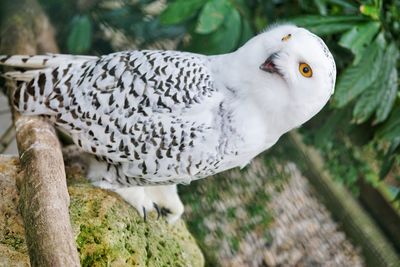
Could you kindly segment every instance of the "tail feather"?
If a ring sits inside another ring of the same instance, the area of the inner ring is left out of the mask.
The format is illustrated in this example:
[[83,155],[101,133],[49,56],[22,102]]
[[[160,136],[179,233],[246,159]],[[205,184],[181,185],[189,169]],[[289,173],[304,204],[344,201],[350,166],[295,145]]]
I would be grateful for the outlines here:
[[67,62],[72,63],[81,63],[98,58],[95,56],[87,56],[59,54],[48,54],[46,55],[16,55],[10,56],[4,55],[0,55],[0,65],[4,65],[6,66],[22,68],[31,69],[41,69],[51,67],[56,67],[63,64]]
[[[27,115],[31,115],[44,114],[52,115],[54,112],[54,110],[50,109],[48,103],[48,97],[54,89],[51,75],[52,69],[43,69],[39,70],[28,71],[18,74],[17,73],[18,77],[16,81],[18,85],[14,93],[13,99],[13,103],[17,110]],[[27,78],[23,81],[23,75],[26,74]],[[30,77],[29,73],[33,73],[34,77]]]
[[3,74],[1,75],[7,79],[10,79],[16,81],[28,82],[30,81],[42,71],[40,70],[30,70],[26,71],[10,71]]
[[80,56],[57,54],[50,54],[46,55],[38,55],[30,56],[22,55],[4,56],[0,55],[0,64],[11,68],[12,70],[5,72],[2,76],[15,82],[17,88],[14,93],[13,105],[21,112],[28,115],[42,114],[46,114],[50,115],[55,114],[54,108],[50,104],[50,98],[55,96],[59,96],[60,92],[55,92],[54,85],[66,75],[72,75],[71,72],[75,67],[85,63],[85,62],[97,59],[99,57],[91,56]]

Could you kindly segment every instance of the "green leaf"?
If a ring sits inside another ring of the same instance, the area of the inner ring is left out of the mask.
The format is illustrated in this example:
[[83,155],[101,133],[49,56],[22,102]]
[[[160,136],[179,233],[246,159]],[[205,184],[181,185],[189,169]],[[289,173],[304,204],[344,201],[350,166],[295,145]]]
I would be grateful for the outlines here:
[[[373,124],[377,124],[386,120],[394,104],[396,98],[398,85],[398,76],[396,68],[393,68],[389,75],[387,82],[385,87],[383,87],[383,94],[380,99],[380,104],[377,110],[376,114],[376,118]],[[386,80],[381,80],[384,81]]]
[[358,16],[330,16],[310,15],[305,15],[307,16],[302,16],[290,19],[293,22],[300,23],[298,24],[311,26],[313,25],[324,24],[333,24],[345,22],[350,23],[357,23],[365,21],[365,19],[361,18]]
[[388,46],[385,52],[385,56],[383,60],[384,64],[382,68],[380,78],[379,76],[381,94],[379,97],[380,103],[377,109],[376,114],[376,118],[374,124],[380,123],[386,120],[394,104],[396,98],[398,87],[398,73],[396,68],[396,64],[399,57],[399,51],[396,45],[393,43]]
[[377,77],[382,64],[383,45],[380,41],[381,38],[376,38],[374,42],[366,49],[358,65],[352,65],[346,69],[344,71],[339,77],[334,98],[336,106],[340,108],[346,105],[361,93],[373,83]]
[[250,24],[246,19],[242,19],[242,30],[240,38],[238,45],[240,46],[247,42],[248,40],[254,36],[254,34],[253,30],[250,25]]
[[377,33],[380,27],[380,22],[370,22],[364,24],[358,25],[354,27],[349,31],[343,34],[339,42],[340,45],[351,50],[355,56],[354,64],[357,64],[361,58],[361,56],[367,46],[371,41]]
[[361,123],[365,121],[376,111],[376,118],[373,123],[376,124],[385,120],[388,116],[393,106],[396,96],[398,83],[398,79],[396,67],[399,51],[393,43],[386,48],[382,61],[384,63],[379,70],[378,77],[369,88],[365,90],[357,101],[353,111],[353,116],[356,123]]
[[379,20],[379,12],[380,14],[379,8],[375,7],[376,6],[366,5],[361,5],[360,8],[360,12],[365,15],[370,17],[375,20]]
[[210,34],[205,35],[203,34],[193,34],[192,39],[189,46],[185,48],[190,51],[207,54],[218,54],[230,52],[237,47],[241,32],[241,19],[240,15],[237,10],[232,8],[226,17],[222,25],[215,31]]
[[323,15],[327,15],[327,4],[325,0],[314,0],[314,5],[318,8],[319,14]]
[[160,20],[162,24],[175,24],[180,23],[191,17],[203,6],[206,1],[207,0],[178,0],[174,2],[168,5],[168,6],[160,16]]
[[376,89],[377,84],[375,81],[372,86],[371,86],[367,89],[365,91],[357,101],[353,110],[353,120],[358,124],[365,122],[373,113],[376,109],[378,106],[380,101],[379,96],[380,91]]
[[354,1],[342,0],[327,0],[328,3],[330,3],[338,5],[350,11],[358,11],[358,3]]
[[342,32],[350,29],[354,26],[366,20],[359,16],[324,16],[308,15],[304,16],[290,19],[290,21],[294,23],[298,26],[304,27],[308,29],[318,35],[327,35]]
[[86,14],[82,16],[78,15],[72,19],[71,28],[67,41],[67,47],[69,52],[74,54],[78,54],[86,52],[90,48],[92,39],[92,23],[90,19]]
[[385,154],[383,160],[381,168],[380,173],[379,172],[380,179],[384,179],[391,169],[392,166],[394,162],[397,151],[400,146],[400,137],[398,137],[393,140],[392,141],[388,150]]
[[254,11],[252,7],[249,3],[248,0],[230,0],[230,3],[237,9],[241,16],[246,18],[247,19],[251,19]]
[[212,0],[208,2],[203,8],[201,12],[199,17],[197,26],[195,30],[196,33],[205,34],[211,33],[217,29],[223,22],[226,16],[232,8],[228,1],[224,0]]
[[395,106],[388,119],[377,132],[377,137],[379,138],[383,138],[389,140],[394,140],[394,139],[399,137],[400,135],[400,106]]

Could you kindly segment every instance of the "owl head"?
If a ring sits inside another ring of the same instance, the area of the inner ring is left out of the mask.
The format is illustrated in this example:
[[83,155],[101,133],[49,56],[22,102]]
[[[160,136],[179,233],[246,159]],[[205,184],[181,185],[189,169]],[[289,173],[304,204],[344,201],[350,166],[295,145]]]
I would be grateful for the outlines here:
[[289,83],[295,83],[307,86],[306,83],[313,83],[309,85],[317,86],[317,84],[325,89],[330,93],[329,95],[333,94],[334,90],[336,74],[336,66],[332,55],[322,39],[305,29],[290,25],[283,25],[274,27],[261,34],[256,38],[259,42],[264,50],[267,57],[265,61],[259,66],[260,70],[273,74],[279,75]]
[[241,70],[233,79],[235,83],[240,84],[240,88],[246,88],[244,93],[252,97],[267,114],[274,114],[279,117],[288,116],[284,120],[289,121],[288,126],[293,125],[297,127],[315,115],[327,102],[334,91],[336,75],[336,66],[332,55],[322,39],[305,29],[292,25],[280,25],[270,28],[251,39],[234,53],[236,68]]

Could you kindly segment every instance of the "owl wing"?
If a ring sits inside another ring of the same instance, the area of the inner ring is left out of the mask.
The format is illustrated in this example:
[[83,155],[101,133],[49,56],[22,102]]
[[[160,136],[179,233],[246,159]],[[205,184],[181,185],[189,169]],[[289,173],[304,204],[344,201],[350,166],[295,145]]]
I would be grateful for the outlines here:
[[219,105],[217,92],[209,70],[206,65],[207,58],[199,55],[170,51],[132,51],[112,54],[83,64],[77,70],[72,68],[55,86],[56,90],[49,96],[50,101],[49,106],[57,112],[56,123],[68,130],[77,144],[86,151],[94,154],[111,164],[120,164],[125,175],[150,179],[161,179],[211,174],[210,163],[215,164],[218,158],[212,145],[217,142],[217,136],[211,139],[206,136],[214,135],[211,125],[214,116],[213,111]]

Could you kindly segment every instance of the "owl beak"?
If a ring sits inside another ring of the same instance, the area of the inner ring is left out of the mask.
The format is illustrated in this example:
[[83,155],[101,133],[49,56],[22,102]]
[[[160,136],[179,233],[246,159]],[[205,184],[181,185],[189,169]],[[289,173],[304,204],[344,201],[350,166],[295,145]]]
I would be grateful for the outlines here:
[[280,73],[276,66],[274,62],[274,60],[277,56],[277,53],[273,53],[272,55],[268,57],[264,63],[260,65],[260,69],[269,73],[276,73],[280,74]]

